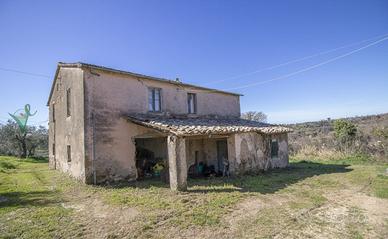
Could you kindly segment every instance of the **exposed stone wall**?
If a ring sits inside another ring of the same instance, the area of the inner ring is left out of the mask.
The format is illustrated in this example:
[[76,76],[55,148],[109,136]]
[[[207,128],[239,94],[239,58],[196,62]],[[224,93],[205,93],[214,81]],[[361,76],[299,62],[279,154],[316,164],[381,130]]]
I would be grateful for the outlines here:
[[[228,147],[235,148],[234,152],[230,152],[229,156],[231,172],[235,174],[241,174],[250,172],[255,173],[272,168],[280,168],[288,166],[288,151],[287,134],[268,135],[264,135],[256,133],[242,133],[233,135],[229,141]],[[278,158],[271,158],[270,143],[272,139],[277,139],[279,146]]]
[[[85,181],[85,175],[84,158],[85,154],[84,149],[84,103],[83,94],[84,90],[83,85],[83,70],[76,68],[61,68],[58,75],[51,100],[49,104],[49,164],[50,168],[55,168],[67,173],[82,181]],[[67,108],[66,93],[67,89],[71,89],[71,116],[67,117]],[[71,162],[68,162],[67,155],[67,145],[71,145]],[[53,118],[53,107],[55,107],[55,122]],[[54,143],[55,145],[55,156],[54,153]]]

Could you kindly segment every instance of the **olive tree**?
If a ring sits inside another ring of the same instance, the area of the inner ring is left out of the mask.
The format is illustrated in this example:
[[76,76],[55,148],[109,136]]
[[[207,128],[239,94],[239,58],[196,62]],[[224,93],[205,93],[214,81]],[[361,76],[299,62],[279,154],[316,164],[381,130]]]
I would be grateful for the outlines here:
[[260,122],[267,122],[267,115],[262,112],[254,111],[247,111],[249,112],[242,113],[241,118],[243,119],[255,121]]

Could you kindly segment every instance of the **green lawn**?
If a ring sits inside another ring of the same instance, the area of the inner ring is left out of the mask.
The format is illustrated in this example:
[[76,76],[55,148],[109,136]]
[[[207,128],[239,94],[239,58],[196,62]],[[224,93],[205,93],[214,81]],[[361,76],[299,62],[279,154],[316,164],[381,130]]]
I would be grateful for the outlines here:
[[265,238],[280,237],[303,238],[307,237],[350,238],[384,238],[388,233],[388,176],[384,173],[388,165],[372,162],[366,158],[350,158],[327,161],[292,161],[289,168],[260,174],[228,179],[219,178],[190,180],[188,192],[177,193],[171,192],[167,185],[155,180],[104,186],[91,186],[83,185],[56,171],[48,170],[47,162],[43,160],[23,160],[10,157],[0,156],[0,238],[9,238],[141,238]]

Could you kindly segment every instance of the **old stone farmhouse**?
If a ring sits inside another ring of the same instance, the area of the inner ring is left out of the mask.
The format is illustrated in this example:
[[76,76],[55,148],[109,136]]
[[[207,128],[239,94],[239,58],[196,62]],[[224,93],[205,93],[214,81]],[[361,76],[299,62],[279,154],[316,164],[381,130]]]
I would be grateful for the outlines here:
[[186,190],[188,176],[198,176],[199,174],[220,175],[226,172],[235,175],[251,172],[257,172],[271,168],[284,167],[288,166],[288,145],[287,138],[288,128],[240,119],[240,94],[232,93],[183,83],[178,80],[169,80],[83,63],[58,63],[48,102],[50,115],[49,130],[49,160],[51,168],[61,170],[86,183],[92,184],[120,180],[135,180],[155,175],[166,178],[173,190]]

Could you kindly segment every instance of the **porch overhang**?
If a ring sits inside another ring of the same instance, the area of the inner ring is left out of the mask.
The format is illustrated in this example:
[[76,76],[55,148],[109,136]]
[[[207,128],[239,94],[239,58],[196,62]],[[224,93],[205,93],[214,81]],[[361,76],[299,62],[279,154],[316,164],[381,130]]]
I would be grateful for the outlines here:
[[167,117],[167,116],[137,114],[135,115],[128,115],[127,120],[132,123],[146,127],[166,134],[184,137],[187,136],[194,136],[229,135],[235,133],[255,132],[268,135],[273,134],[288,133],[293,131],[291,129],[280,125],[275,125],[253,121],[237,118],[206,117],[196,117],[196,118],[184,116],[171,116]]

